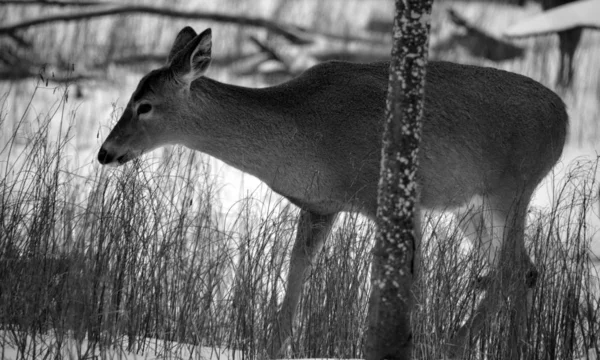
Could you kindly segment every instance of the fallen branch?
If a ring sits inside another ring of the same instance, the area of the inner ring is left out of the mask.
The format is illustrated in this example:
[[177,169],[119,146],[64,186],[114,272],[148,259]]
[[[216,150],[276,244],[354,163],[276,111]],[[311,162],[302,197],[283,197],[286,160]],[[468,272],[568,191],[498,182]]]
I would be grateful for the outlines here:
[[463,46],[472,56],[484,58],[494,61],[502,61],[510,59],[522,57],[524,53],[524,49],[507,41],[500,39],[471,23],[451,8],[448,11],[449,18],[456,26],[464,28],[466,33],[461,35],[455,34],[449,39],[450,47],[454,47],[455,43]]
[[562,5],[526,18],[512,25],[504,31],[504,36],[514,38],[520,38],[541,35],[563,31],[579,27],[600,30],[600,1],[596,0],[582,0]]

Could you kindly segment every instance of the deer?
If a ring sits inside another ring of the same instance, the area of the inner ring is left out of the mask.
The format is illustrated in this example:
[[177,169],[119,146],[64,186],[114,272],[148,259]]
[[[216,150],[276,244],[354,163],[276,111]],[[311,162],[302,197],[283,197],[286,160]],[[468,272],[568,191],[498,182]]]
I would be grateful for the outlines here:
[[[211,62],[212,34],[210,27],[198,35],[191,27],[185,27],[177,35],[164,66],[151,71],[141,79],[122,115],[101,146],[97,158],[102,165],[119,166],[162,146],[177,144],[212,156],[259,179],[300,209],[295,242],[292,248],[284,297],[271,330],[268,353],[272,359],[283,353],[291,335],[304,282],[340,212],[358,212],[375,221],[382,136],[388,84],[389,62],[365,64],[334,61],[317,64],[291,80],[271,87],[251,88],[222,83],[205,76]],[[459,227],[490,266],[490,279],[500,291],[507,291],[508,283],[499,267],[522,270],[522,274],[510,279],[535,278],[535,267],[526,252],[524,237],[527,207],[535,188],[560,158],[567,134],[568,116],[561,98],[539,83],[525,76],[491,68],[432,61],[427,65],[419,167],[415,178],[420,194],[418,202],[419,212],[432,209],[454,212],[460,220]],[[467,337],[481,328],[495,308],[494,296],[487,294],[478,307],[450,341],[449,353],[458,354],[464,349]],[[534,284],[525,284],[530,291]]]

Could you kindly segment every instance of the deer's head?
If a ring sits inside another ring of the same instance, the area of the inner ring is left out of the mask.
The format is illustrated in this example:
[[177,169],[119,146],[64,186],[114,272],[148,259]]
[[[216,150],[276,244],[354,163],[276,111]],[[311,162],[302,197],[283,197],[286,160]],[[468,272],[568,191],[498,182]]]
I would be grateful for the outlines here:
[[121,117],[103,144],[98,154],[100,164],[118,166],[147,152],[165,145],[179,143],[185,145],[191,124],[185,123],[190,116],[185,116],[186,105],[189,101],[190,87],[192,82],[204,74],[211,61],[211,28],[198,35],[191,27],[186,27],[179,32],[170,51],[166,65],[151,72],[142,78],[127,105]]

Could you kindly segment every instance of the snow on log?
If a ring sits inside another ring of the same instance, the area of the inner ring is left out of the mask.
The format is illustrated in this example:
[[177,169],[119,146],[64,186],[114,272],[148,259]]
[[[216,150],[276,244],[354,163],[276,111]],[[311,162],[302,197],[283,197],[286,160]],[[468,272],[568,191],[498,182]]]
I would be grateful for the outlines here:
[[560,6],[536,15],[518,22],[509,27],[503,34],[508,37],[525,37],[553,33],[577,27],[595,28],[600,30],[600,0],[583,0]]

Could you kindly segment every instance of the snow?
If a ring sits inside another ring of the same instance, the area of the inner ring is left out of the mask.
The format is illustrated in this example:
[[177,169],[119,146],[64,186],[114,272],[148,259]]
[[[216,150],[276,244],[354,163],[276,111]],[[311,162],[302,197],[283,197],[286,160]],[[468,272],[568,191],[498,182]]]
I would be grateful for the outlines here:
[[524,37],[552,33],[573,28],[578,26],[596,28],[600,28],[600,0],[582,0],[563,5],[535,15],[517,22],[509,27],[504,31],[504,35],[510,37]]
[[[600,198],[598,198],[598,180],[600,180],[600,166],[594,170],[592,166],[600,154],[600,145],[592,147],[583,147],[567,146],[563,152],[562,158],[547,177],[542,182],[534,194],[533,198],[530,205],[530,209],[545,210],[550,209],[552,203],[562,187],[568,181],[567,189],[572,192],[585,192],[591,187],[592,194],[597,194],[595,198],[591,199],[592,203],[590,210],[586,214],[587,233],[591,236],[591,247],[590,251],[591,255],[600,258]],[[574,169],[582,169],[578,176],[568,177],[569,174],[573,174]]]

